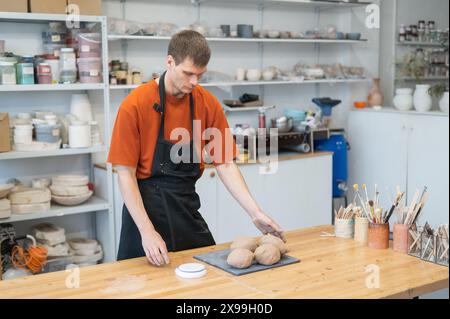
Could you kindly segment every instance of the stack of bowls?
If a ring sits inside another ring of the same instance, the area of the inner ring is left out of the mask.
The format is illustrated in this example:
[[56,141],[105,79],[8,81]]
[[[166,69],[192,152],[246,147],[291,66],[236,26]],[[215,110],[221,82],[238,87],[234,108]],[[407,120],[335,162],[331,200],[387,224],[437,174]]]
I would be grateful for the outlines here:
[[292,118],[293,120],[293,124],[294,126],[298,126],[302,124],[301,123],[305,121],[306,117],[306,112],[302,111],[303,110],[290,109],[286,109],[284,113],[286,117]]
[[88,185],[89,181],[88,176],[66,175],[68,176],[57,176],[52,179],[52,186],[50,186],[52,200],[56,203],[60,205],[67,206],[74,206],[79,205],[87,201],[93,194]]

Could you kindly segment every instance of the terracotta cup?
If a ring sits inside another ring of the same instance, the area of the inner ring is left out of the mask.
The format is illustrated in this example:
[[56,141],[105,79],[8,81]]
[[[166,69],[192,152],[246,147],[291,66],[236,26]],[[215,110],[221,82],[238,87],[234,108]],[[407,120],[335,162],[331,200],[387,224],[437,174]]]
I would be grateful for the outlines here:
[[388,249],[389,247],[389,224],[377,224],[369,223],[368,234],[368,244],[369,248],[376,249]]
[[405,254],[408,254],[408,233],[409,227],[408,225],[400,224],[394,224],[393,231],[393,247],[394,251]]

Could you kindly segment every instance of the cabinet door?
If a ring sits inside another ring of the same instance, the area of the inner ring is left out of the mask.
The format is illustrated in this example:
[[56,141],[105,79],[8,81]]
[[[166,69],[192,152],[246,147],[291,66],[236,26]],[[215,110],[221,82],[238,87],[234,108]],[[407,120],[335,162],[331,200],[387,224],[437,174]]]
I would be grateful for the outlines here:
[[285,161],[279,161],[278,170],[272,174],[263,175],[263,189],[264,195],[263,208],[267,214],[274,218],[281,227],[286,231],[315,226],[320,225],[331,224],[332,188],[332,156],[325,156]]
[[214,237],[218,236],[217,235],[217,185],[218,177],[215,168],[209,168],[204,171],[202,176],[199,180],[196,185],[196,190],[200,197],[201,203],[200,213],[208,224],[210,230]]
[[[217,187],[217,235],[215,238],[217,243],[222,243],[231,241],[240,236],[259,236],[260,234],[259,230],[255,227],[248,214],[231,195],[221,181],[218,180]],[[258,203],[262,202],[263,195],[262,188],[262,176],[259,172],[259,165],[244,165],[239,167],[250,191]]]
[[[361,184],[366,183],[369,190],[369,197],[374,197],[374,185],[378,183],[381,194],[380,199],[381,207],[389,207],[391,204],[386,188],[389,187],[393,197],[396,185],[400,185],[401,189],[406,191],[407,185],[407,131],[406,127],[407,123],[407,119],[403,114],[383,113],[378,113],[371,111],[354,111],[350,112],[349,119],[348,137],[351,148],[349,152],[349,201],[352,201],[354,193],[352,185],[358,183],[361,189]],[[364,190],[360,193],[364,196]]]
[[449,190],[449,122],[448,117],[428,116],[411,116],[409,121],[408,158],[408,199],[411,200],[416,190],[422,191],[423,187],[428,186],[430,197],[418,223],[423,224],[428,221],[433,227],[449,223],[449,198],[448,194]]

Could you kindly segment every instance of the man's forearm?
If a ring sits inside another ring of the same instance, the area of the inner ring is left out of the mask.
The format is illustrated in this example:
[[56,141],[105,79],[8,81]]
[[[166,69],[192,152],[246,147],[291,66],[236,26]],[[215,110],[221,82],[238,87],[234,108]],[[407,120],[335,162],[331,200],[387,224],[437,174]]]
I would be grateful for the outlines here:
[[235,163],[229,163],[216,167],[220,178],[228,190],[232,195],[239,203],[248,214],[253,218],[261,210],[254,198],[253,198],[243,177],[238,167]]
[[122,196],[126,206],[132,217],[136,225],[141,233],[146,230],[151,229],[155,229],[149,218],[146,212],[136,179],[134,171],[132,169],[124,167],[116,167],[118,172],[119,180],[119,185]]

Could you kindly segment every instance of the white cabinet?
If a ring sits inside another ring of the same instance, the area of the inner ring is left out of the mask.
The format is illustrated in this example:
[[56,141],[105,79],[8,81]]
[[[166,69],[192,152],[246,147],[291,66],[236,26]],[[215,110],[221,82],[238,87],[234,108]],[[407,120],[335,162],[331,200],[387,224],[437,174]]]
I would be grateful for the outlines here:
[[[424,186],[428,186],[430,193],[430,199],[425,208],[421,223],[429,222],[433,227],[448,222],[449,200],[448,196],[449,186],[449,123],[448,116],[436,115],[421,115],[411,112],[407,113],[395,112],[353,111],[349,117],[349,140],[351,147],[349,155],[350,185],[366,183],[372,192],[375,184],[379,185],[382,195],[382,203],[385,208],[391,204],[386,188],[389,187],[393,195],[396,185],[400,185],[402,189],[407,191],[407,198],[409,203],[416,189],[422,190]],[[390,222],[395,222],[394,217]]]
[[[332,155],[326,155],[287,160],[278,162],[277,170],[267,174],[260,174],[260,165],[240,165],[241,172],[252,194],[265,213],[272,217],[287,231],[307,227],[327,224],[331,224],[332,196]],[[222,243],[231,241],[238,236],[259,236],[260,232],[254,225],[249,216],[231,195],[223,184],[214,168],[207,168],[198,182],[196,188],[201,200],[200,212],[207,223],[217,243]],[[123,202],[119,187],[117,174],[113,173],[115,230],[116,249],[119,247]],[[106,171],[96,167],[96,175],[101,176],[106,176]]]
[[[326,224],[331,224],[332,198],[332,155],[279,161],[277,170],[269,174],[260,174],[260,165],[242,165],[240,169],[251,193],[264,212],[276,220],[285,231],[301,228]],[[211,227],[216,242],[221,243],[231,241],[238,236],[257,236],[261,233],[254,225],[247,213],[241,208],[239,204],[229,193],[216,174],[214,178],[217,184],[215,187],[207,187],[211,182],[211,174],[215,169],[207,169],[197,185],[202,204],[202,214],[209,224],[208,218],[215,220],[212,216],[216,216],[217,223],[215,232]],[[210,211],[205,214],[206,210]]]
[[427,186],[430,193],[430,198],[423,213],[420,223],[429,222],[432,226],[437,226],[441,224],[448,224],[449,219],[449,117],[411,116],[409,120],[408,157],[408,198],[411,199],[418,187],[422,191],[423,186]]
[[[216,209],[217,189],[217,183],[216,181],[218,177],[215,169],[210,168],[205,170],[200,181],[196,185],[196,191],[200,194],[201,206],[199,211],[207,223],[210,230],[212,234],[217,234],[217,214],[215,213]],[[201,195],[204,194],[204,196]]]
[[332,162],[331,155],[312,158],[307,158],[296,160],[283,161],[279,163],[278,171],[274,174],[267,175],[263,175],[263,192],[265,195],[261,204],[264,210],[276,220],[285,231],[320,225],[331,224],[332,200]]

